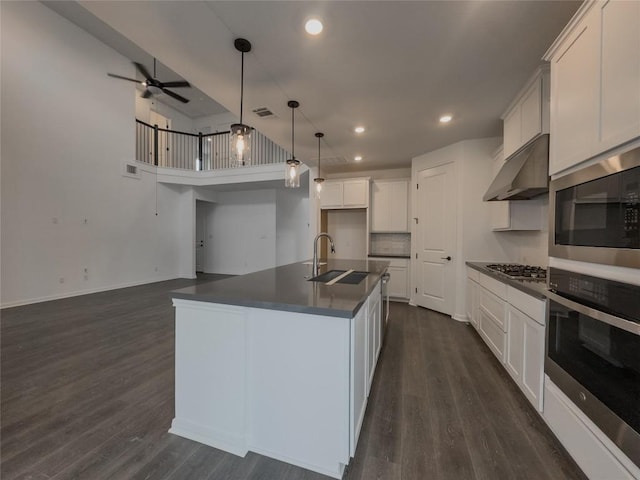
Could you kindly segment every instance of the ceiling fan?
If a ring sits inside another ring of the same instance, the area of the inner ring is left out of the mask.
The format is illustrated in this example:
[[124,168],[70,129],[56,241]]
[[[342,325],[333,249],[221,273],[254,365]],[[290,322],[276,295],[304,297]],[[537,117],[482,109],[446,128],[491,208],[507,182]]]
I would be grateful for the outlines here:
[[183,81],[160,82],[156,77],[156,59],[154,57],[154,74],[152,77],[147,70],[141,63],[133,62],[139,72],[145,79],[145,81],[130,78],[110,73],[107,73],[108,76],[116,78],[130,81],[141,84],[146,87],[142,95],[142,98],[148,98],[153,95],[163,93],[183,103],[188,103],[189,99],[183,97],[168,89],[168,88],[173,88],[190,87],[189,82],[182,80]]

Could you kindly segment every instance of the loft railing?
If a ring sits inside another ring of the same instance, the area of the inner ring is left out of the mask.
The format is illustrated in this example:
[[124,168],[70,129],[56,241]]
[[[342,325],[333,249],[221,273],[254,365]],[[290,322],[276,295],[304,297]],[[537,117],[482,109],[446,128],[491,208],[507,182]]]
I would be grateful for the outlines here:
[[[231,168],[243,168],[230,160],[230,132],[223,132],[208,134],[183,132],[160,128],[156,125],[152,125],[136,119],[136,160],[156,166],[190,170],[213,170]],[[280,163],[284,163],[291,154],[254,129],[251,136],[251,165],[264,165]]]

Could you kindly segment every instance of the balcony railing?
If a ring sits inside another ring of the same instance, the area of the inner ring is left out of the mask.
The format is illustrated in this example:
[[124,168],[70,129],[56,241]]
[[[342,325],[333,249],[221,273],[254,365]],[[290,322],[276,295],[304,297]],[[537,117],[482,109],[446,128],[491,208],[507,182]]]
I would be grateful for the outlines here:
[[[153,165],[161,167],[191,170],[212,170],[232,168],[243,168],[230,160],[230,132],[224,132],[208,134],[183,132],[160,128],[156,125],[152,125],[136,119],[136,160]],[[254,129],[251,136],[251,166],[284,163],[291,154]]]

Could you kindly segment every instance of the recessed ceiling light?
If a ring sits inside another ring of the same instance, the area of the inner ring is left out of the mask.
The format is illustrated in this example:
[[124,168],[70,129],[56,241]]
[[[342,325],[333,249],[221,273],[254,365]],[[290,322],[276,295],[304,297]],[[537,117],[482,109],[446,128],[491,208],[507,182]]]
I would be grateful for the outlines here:
[[355,162],[356,161],[360,161],[362,160],[362,156],[358,155],[354,157]]
[[321,21],[319,19],[315,18],[310,18],[305,24],[305,31],[311,35],[317,35],[321,33],[323,29],[323,25]]
[[354,130],[357,133],[363,133],[365,131],[365,127],[361,126],[356,126]]
[[452,119],[452,115],[448,115],[448,114],[440,117],[439,121],[441,122],[439,123],[449,123]]

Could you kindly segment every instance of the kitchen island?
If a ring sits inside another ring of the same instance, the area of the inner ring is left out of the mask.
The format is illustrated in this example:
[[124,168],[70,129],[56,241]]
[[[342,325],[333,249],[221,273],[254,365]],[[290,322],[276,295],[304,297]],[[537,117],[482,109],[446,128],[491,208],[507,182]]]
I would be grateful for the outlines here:
[[381,261],[329,260],[319,273],[334,270],[355,270],[369,273],[359,284],[336,283],[332,285],[308,280],[313,270],[309,262],[297,263],[190,287],[171,293],[176,310],[175,369],[175,413],[170,432],[242,456],[251,451],[340,479],[345,468],[354,454],[382,341],[381,279],[389,262]]

